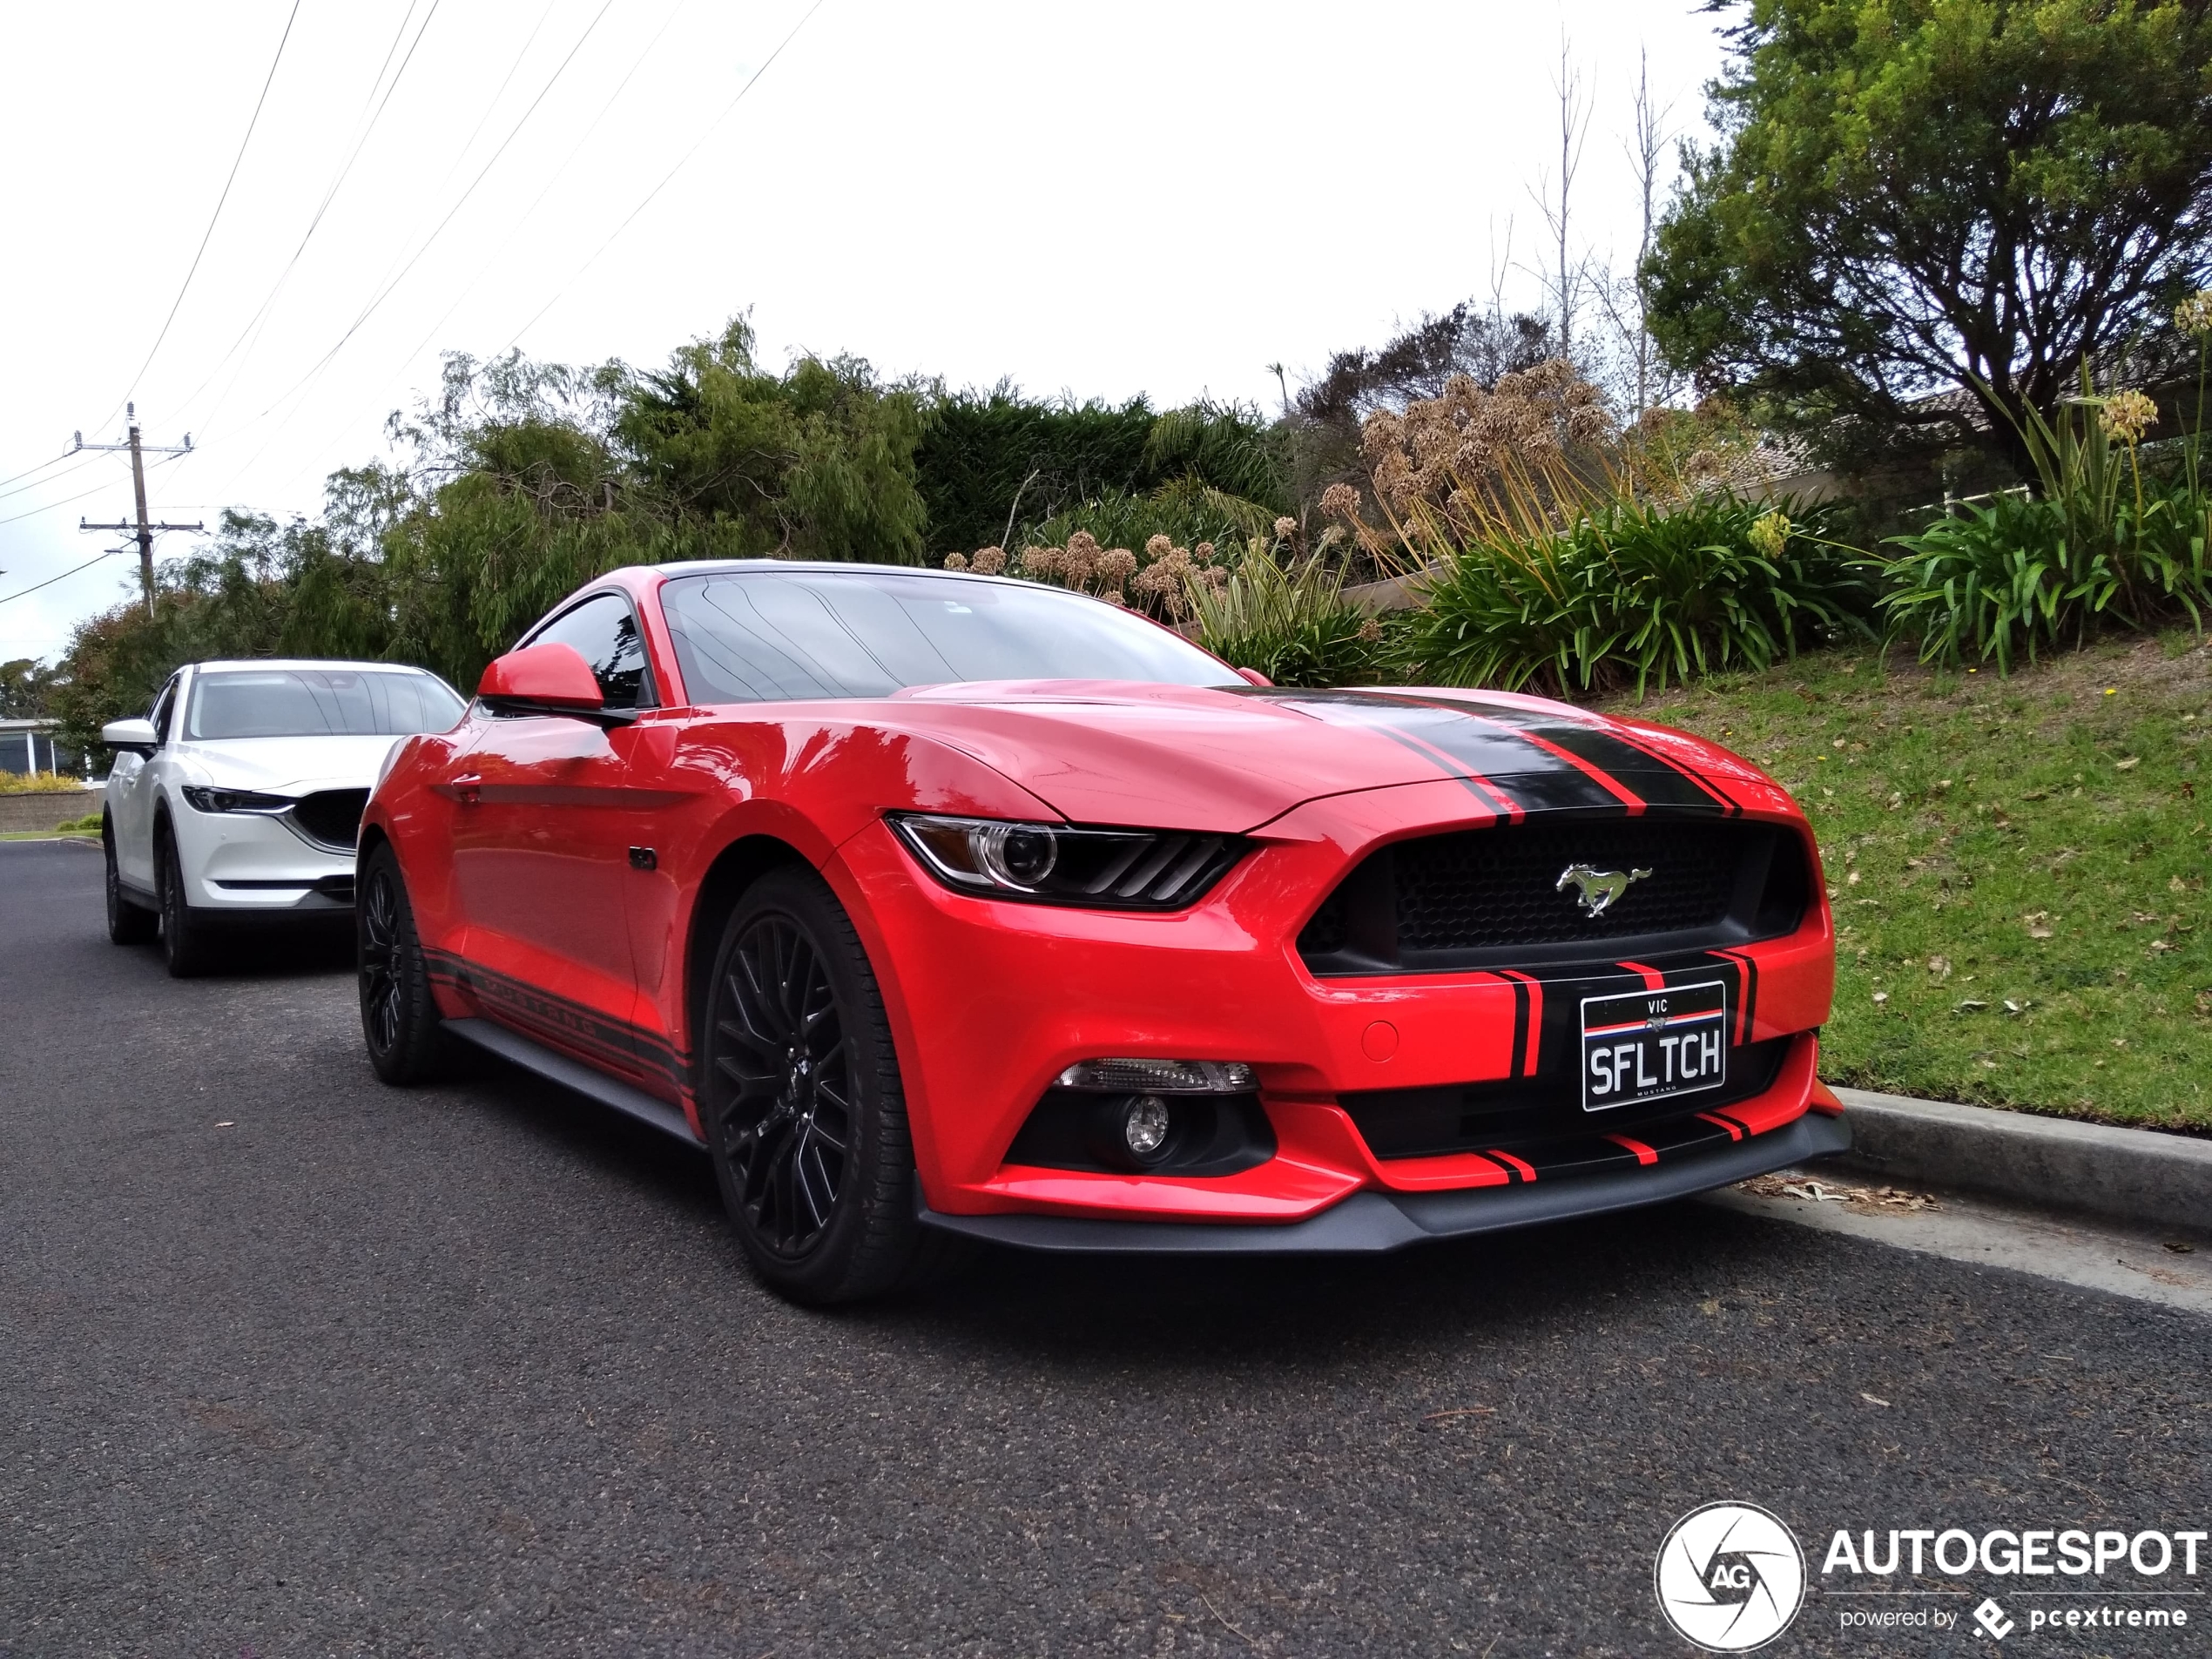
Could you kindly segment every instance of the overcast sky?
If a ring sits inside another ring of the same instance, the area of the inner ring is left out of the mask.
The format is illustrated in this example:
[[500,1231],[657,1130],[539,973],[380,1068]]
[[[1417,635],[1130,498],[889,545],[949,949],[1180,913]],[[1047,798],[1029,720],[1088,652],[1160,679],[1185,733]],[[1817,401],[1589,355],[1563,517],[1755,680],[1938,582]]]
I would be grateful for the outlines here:
[[[0,171],[9,252],[0,281],[0,658],[57,655],[75,624],[129,592],[136,561],[117,556],[17,599],[118,542],[76,525],[131,516],[127,462],[78,455],[21,478],[71,441],[119,442],[129,395],[152,444],[192,436],[195,451],[149,474],[155,516],[212,522],[225,505],[312,514],[328,471],[381,455],[383,418],[434,386],[442,350],[651,363],[748,308],[772,366],[801,351],[858,353],[886,373],[1170,405],[1202,394],[1278,402],[1271,362],[1317,372],[1332,349],[1379,342],[1398,321],[1491,290],[1495,272],[1539,259],[1541,223],[1527,192],[1558,165],[1555,81],[1564,28],[1594,110],[1575,206],[1587,242],[1625,267],[1637,235],[1625,138],[1639,51],[1677,130],[1696,130],[1721,44],[1694,0],[1366,0],[1358,6],[1264,0],[226,0],[217,6],[112,0],[102,6],[10,6],[0,26]],[[1534,277],[1507,270],[1507,302],[1538,303]]]

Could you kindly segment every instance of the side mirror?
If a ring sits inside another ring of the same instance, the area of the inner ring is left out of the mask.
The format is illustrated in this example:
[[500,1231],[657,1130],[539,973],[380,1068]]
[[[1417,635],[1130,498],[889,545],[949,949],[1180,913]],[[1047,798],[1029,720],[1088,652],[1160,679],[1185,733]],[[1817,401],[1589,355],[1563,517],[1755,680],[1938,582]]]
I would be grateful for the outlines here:
[[1235,671],[1244,679],[1256,686],[1265,687],[1271,687],[1273,683],[1269,678],[1258,671],[1248,667],[1238,667]]
[[478,697],[497,714],[569,717],[603,725],[625,724],[635,718],[634,711],[605,709],[602,690],[585,660],[573,646],[560,643],[548,643],[522,648],[495,659],[487,668],[479,685]]
[[158,738],[152,721],[145,718],[129,718],[106,723],[101,730],[101,741],[106,745],[116,750],[150,757],[158,746]]

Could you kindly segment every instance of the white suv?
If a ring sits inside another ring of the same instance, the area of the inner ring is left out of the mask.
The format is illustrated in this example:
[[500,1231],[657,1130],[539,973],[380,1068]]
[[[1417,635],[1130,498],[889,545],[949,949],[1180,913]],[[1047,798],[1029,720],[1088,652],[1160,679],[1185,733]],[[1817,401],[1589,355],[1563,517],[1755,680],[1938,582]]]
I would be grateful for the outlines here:
[[404,734],[451,729],[464,712],[463,700],[434,673],[394,664],[320,660],[208,661],[180,668],[163,688],[146,718],[114,721],[103,728],[102,739],[116,752],[103,810],[109,934],[119,945],[160,939],[171,974],[188,976],[207,966],[217,930],[232,925],[351,916],[357,824],[388,752]]

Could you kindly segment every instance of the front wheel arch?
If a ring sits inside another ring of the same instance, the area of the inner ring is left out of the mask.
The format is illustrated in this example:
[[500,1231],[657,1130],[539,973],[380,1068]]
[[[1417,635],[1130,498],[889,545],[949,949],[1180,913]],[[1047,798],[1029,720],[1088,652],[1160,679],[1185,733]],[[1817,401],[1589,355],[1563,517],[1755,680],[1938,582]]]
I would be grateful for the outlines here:
[[725,926],[746,892],[772,870],[793,866],[812,870],[812,865],[796,847],[777,837],[754,833],[733,842],[716,856],[701,881],[687,926],[684,973],[685,1038],[695,1068],[701,1061],[707,995]]

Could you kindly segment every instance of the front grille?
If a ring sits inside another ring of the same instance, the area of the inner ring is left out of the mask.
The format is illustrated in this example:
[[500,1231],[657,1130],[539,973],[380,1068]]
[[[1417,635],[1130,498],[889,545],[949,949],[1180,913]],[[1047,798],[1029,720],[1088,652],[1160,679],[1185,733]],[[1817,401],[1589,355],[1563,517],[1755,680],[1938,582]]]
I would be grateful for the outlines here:
[[360,823],[370,792],[368,789],[344,789],[317,792],[302,797],[293,806],[291,815],[302,831],[314,841],[334,848],[351,849],[356,845]]
[[[1787,934],[1802,920],[1808,887],[1803,848],[1796,834],[1777,826],[1710,819],[1543,819],[1401,841],[1372,853],[1331,894],[1299,935],[1299,952],[1316,974],[1448,971],[1487,966],[1574,960],[1630,959],[1649,953],[1702,948]],[[1642,873],[1598,916],[1590,915],[1575,884],[1560,888],[1563,873],[1579,865],[1600,873]]]

